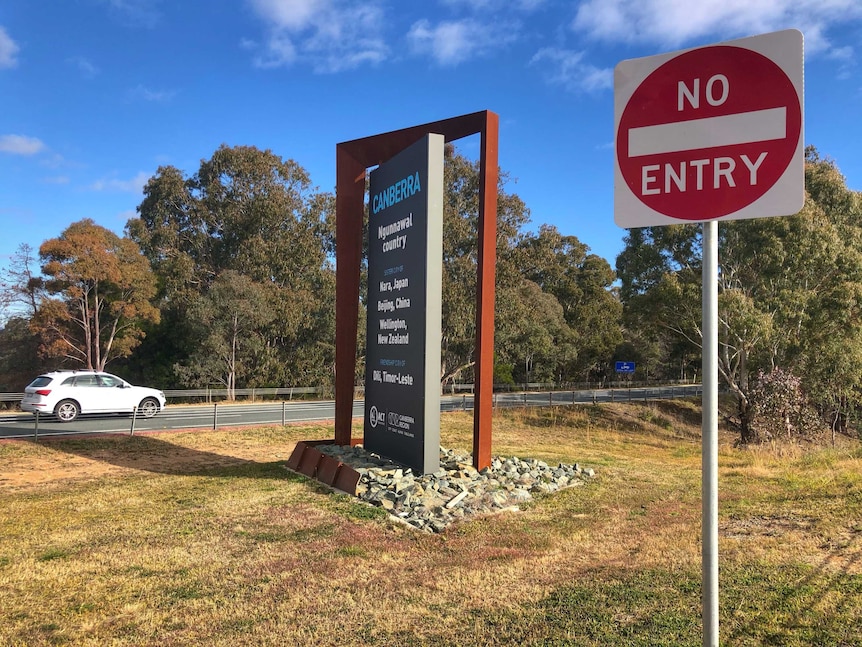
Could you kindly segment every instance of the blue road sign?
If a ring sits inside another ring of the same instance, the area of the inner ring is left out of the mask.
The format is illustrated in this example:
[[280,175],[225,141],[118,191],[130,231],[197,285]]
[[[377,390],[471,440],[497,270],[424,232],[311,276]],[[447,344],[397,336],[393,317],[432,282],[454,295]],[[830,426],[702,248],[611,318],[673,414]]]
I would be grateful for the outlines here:
[[615,371],[618,373],[635,373],[635,362],[617,361],[615,364]]

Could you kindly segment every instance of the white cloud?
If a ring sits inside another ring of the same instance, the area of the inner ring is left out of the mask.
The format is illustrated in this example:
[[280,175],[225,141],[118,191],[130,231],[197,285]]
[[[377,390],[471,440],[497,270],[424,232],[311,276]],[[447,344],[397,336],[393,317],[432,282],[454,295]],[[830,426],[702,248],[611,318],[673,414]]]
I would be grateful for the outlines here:
[[829,57],[843,62],[851,62],[854,58],[854,48],[851,46],[845,46],[843,47],[835,48],[831,50]]
[[124,180],[116,178],[106,178],[98,180],[89,186],[90,190],[101,192],[105,191],[139,193],[142,193],[144,187],[150,176],[148,173],[142,171],[130,179]]
[[413,24],[407,36],[408,41],[414,52],[431,55],[440,65],[454,65],[463,61],[471,56],[478,44],[472,37],[472,28],[477,25],[472,21],[458,21],[442,22],[433,27],[428,20],[423,19]]
[[262,17],[270,22],[277,28],[282,28],[292,30],[304,29],[313,23],[315,17],[321,13],[330,11],[329,2],[325,0],[251,0],[252,7]]
[[151,102],[166,102],[171,100],[176,94],[174,91],[156,90],[152,90],[140,84],[128,92],[128,97],[133,100],[141,100]]
[[[255,66],[264,69],[281,67],[289,65],[295,62],[297,58],[297,52],[290,38],[283,34],[276,33],[271,35],[264,49],[255,59]],[[253,41],[244,40],[242,46],[247,49],[254,50],[259,49],[259,45]]]
[[609,68],[599,68],[584,61],[584,52],[555,48],[544,48],[535,54],[530,64],[547,63],[550,69],[545,76],[548,82],[561,85],[570,90],[592,92],[613,88],[613,70]]
[[482,12],[504,10],[533,11],[545,4],[546,0],[442,0],[445,5],[458,9],[464,9],[475,13]]
[[44,143],[40,139],[19,135],[10,134],[0,136],[0,152],[2,152],[19,155],[33,155],[45,149]]
[[70,166],[70,165],[63,157],[63,156],[57,153],[51,153],[45,156],[40,160],[40,164],[46,168],[55,169]]
[[846,80],[851,78],[856,65],[855,51],[852,46],[834,47],[828,54],[828,58],[838,61],[839,66],[836,77],[840,80]]
[[693,3],[689,0],[586,0],[579,6],[572,28],[595,39],[615,42],[656,44],[665,47],[680,47],[707,39],[723,39],[753,35],[788,28],[798,28],[805,34],[807,53],[829,51],[832,46],[826,34],[829,27],[862,17],[862,3],[856,0],[699,0]]
[[439,65],[448,66],[456,65],[470,59],[483,56],[502,49],[522,39],[525,35],[524,26],[531,14],[546,5],[548,0],[439,0],[451,13],[448,18],[433,21],[426,18],[415,21],[407,34],[407,41],[413,53],[429,56]]
[[58,176],[54,176],[43,178],[43,182],[47,184],[58,185],[66,185],[70,183],[70,178],[67,176],[62,175]]
[[157,25],[161,17],[158,8],[159,0],[106,0],[111,9],[126,23],[136,26],[148,28],[152,28]]
[[310,63],[316,72],[329,73],[354,68],[366,63],[380,63],[390,54],[383,37],[384,11],[380,0],[369,0],[360,5],[346,0],[249,0],[254,12],[267,23],[268,33],[263,45],[246,39],[241,45],[257,52],[253,63],[260,68],[272,68],[285,66],[302,61]]
[[19,47],[2,26],[0,26],[0,69],[7,68],[14,68],[17,64],[17,55],[20,49]]
[[417,54],[430,55],[439,65],[452,66],[474,57],[484,55],[493,50],[504,46],[517,39],[517,30],[510,25],[490,24],[471,19],[452,21],[442,21],[434,26],[427,20],[423,19],[414,23],[408,32],[407,39],[412,51]]
[[77,69],[85,79],[94,79],[100,72],[98,68],[86,58],[79,56],[75,57],[71,57],[67,59],[67,63]]

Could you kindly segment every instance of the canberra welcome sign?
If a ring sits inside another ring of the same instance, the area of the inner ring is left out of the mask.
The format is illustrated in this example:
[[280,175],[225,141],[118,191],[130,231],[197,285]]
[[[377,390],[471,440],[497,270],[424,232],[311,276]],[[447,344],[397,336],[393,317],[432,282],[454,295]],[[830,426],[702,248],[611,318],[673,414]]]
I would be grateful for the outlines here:
[[364,444],[366,449],[397,461],[419,473],[435,472],[439,466],[442,252],[443,156],[444,136],[430,134],[377,168],[370,175],[370,207],[368,235],[368,281]]

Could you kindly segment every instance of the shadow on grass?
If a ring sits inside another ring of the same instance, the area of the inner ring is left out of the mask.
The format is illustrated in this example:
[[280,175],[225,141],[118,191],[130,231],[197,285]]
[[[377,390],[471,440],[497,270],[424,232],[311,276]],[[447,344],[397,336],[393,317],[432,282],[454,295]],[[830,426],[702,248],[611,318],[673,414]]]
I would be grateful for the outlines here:
[[745,592],[740,598],[727,601],[745,620],[732,627],[725,637],[729,644],[740,644],[744,639],[759,638],[767,644],[813,644],[846,647],[857,645],[862,629],[862,575],[854,574],[862,560],[862,536],[858,536],[843,550],[832,550],[818,565],[796,564],[779,568],[760,567],[756,564],[732,569],[732,575],[737,582],[733,589],[736,593]]
[[[509,609],[471,609],[477,632],[494,635],[497,644],[543,645],[624,645],[628,647],[700,647],[703,635],[700,573],[695,570],[652,569],[598,569],[582,577],[575,583],[558,587],[536,603]],[[848,572],[859,564],[859,553],[849,555],[832,554],[819,566],[748,562],[729,566],[722,572],[720,643],[730,645],[773,645],[787,647],[826,645],[837,647],[856,647],[862,630],[862,577]],[[838,568],[826,564],[836,558],[843,562]]]
[[300,477],[283,468],[284,461],[263,462],[181,446],[150,435],[133,436],[115,436],[63,438],[42,438],[39,443],[75,456],[120,467],[167,475],[200,475],[226,477],[244,477],[289,480],[296,480]]

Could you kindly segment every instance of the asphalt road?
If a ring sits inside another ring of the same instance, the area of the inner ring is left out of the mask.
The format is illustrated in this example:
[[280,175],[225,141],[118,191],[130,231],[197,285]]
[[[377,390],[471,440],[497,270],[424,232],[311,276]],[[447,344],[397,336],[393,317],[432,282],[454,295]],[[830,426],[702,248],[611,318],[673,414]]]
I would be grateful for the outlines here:
[[[49,417],[40,416],[37,429],[35,416],[28,413],[0,414],[0,438],[22,438],[107,433],[127,433],[164,430],[203,429],[330,420],[334,418],[334,401],[293,401],[287,402],[202,405],[168,405],[166,409],[151,419],[133,419],[128,415],[103,415],[83,416],[72,423],[60,423]],[[688,397],[701,394],[700,385],[623,389],[495,394],[495,407],[533,407],[595,402],[634,401]],[[441,411],[473,410],[473,395],[451,395],[442,397]],[[358,418],[364,416],[364,401],[358,399],[354,402],[353,415]]]

